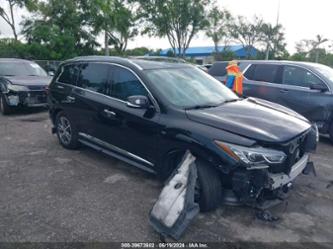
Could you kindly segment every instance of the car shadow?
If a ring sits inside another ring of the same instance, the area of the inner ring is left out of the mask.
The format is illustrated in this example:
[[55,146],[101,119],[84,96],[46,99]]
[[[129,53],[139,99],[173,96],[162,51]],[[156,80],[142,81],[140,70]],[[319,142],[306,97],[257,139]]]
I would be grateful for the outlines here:
[[320,138],[320,143],[322,143],[328,145],[333,145],[329,137],[324,135],[321,135]]
[[44,112],[46,112],[48,109],[44,107],[37,107],[33,108],[21,108],[15,109],[9,114],[5,116],[2,117],[4,117],[8,116],[9,117],[22,116],[27,115],[36,114]]

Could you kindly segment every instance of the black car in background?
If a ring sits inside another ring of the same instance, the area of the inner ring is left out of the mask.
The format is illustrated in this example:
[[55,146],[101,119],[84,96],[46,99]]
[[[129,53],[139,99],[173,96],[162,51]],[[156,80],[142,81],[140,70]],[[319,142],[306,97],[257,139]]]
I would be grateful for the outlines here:
[[[333,143],[333,69],[324,65],[314,63],[285,61],[240,61],[239,65],[244,74],[244,96],[260,98],[283,105],[294,110],[307,118],[312,122],[316,123],[319,129],[322,134],[329,134]],[[226,67],[228,63],[223,61],[214,63],[208,73],[222,82],[225,82],[226,76]]]
[[41,107],[47,105],[47,97],[46,95],[47,87],[52,78],[36,63],[31,61],[19,59],[0,59],[0,110],[2,114],[10,114],[15,108],[24,107]]
[[161,179],[166,179],[177,166],[186,150],[190,150],[196,158],[198,176],[196,198],[202,211],[214,209],[220,204],[226,191],[232,192],[241,203],[259,206],[269,200],[276,199],[282,191],[287,191],[293,180],[308,166],[309,153],[316,149],[316,131],[306,119],[285,107],[255,98],[241,99],[218,81],[201,70],[189,64],[149,61],[140,59],[129,59],[113,57],[78,57],[61,64],[49,88],[49,105],[50,117],[54,125],[53,130],[57,135],[62,146],[69,149],[77,148],[81,143],[152,173],[156,173]]

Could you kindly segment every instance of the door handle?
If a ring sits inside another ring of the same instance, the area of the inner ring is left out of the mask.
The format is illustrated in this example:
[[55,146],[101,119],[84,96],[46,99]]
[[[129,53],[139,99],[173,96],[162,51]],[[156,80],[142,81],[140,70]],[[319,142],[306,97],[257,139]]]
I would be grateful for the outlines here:
[[280,92],[282,93],[286,93],[290,90],[286,89],[281,89]]
[[75,102],[75,97],[69,96],[66,97],[66,98],[69,103],[71,103]]
[[116,113],[107,109],[103,109],[105,110],[103,112],[109,117],[115,117],[116,115]]
[[64,87],[60,85],[55,86],[59,89],[64,89]]

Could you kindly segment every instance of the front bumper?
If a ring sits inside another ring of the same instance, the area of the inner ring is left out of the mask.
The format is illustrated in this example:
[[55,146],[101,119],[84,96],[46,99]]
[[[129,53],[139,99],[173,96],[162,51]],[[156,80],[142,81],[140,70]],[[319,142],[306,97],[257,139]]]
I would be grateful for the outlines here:
[[273,173],[268,173],[268,184],[267,188],[271,189],[269,190],[274,190],[282,187],[293,181],[297,176],[301,174],[306,167],[309,161],[309,154],[305,154],[297,163],[293,165],[289,173],[290,174],[281,173],[271,174]]
[[45,91],[27,91],[25,92],[8,92],[6,95],[8,105],[14,107],[22,106],[31,107],[43,107],[47,106],[47,95]]
[[233,174],[232,179],[232,190],[235,195],[236,199],[239,204],[243,204],[259,208],[266,208],[280,203],[288,195],[286,195],[292,185],[293,181],[302,173],[305,174],[312,169],[315,172],[313,165],[309,160],[310,158],[310,153],[305,153],[290,169],[290,171],[286,172],[273,173],[267,169],[259,169],[249,170],[241,169]]

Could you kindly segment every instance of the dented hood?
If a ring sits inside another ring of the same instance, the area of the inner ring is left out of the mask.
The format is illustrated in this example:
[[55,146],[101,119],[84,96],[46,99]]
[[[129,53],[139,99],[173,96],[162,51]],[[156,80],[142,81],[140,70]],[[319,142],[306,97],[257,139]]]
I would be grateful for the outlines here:
[[293,138],[309,129],[312,125],[305,118],[287,108],[259,99],[250,98],[228,103],[226,103],[218,107],[195,110],[187,110],[186,113],[189,119],[212,127],[220,129],[249,138],[265,142],[274,143],[278,143],[285,142]]

